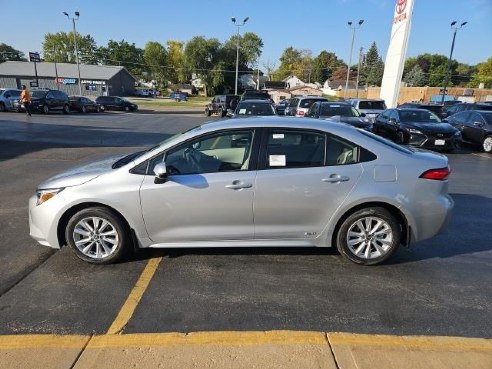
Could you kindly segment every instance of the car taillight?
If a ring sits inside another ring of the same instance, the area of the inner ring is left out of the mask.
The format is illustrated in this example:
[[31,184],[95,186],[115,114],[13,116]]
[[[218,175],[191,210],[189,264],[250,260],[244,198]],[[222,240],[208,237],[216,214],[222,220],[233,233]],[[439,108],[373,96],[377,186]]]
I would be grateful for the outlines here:
[[433,180],[437,180],[441,181],[446,180],[451,173],[449,166],[448,167],[435,169],[431,169],[426,171],[420,175],[420,178],[428,179]]
[[304,116],[305,114],[305,112],[303,111],[298,111],[297,110],[296,115],[300,116]]

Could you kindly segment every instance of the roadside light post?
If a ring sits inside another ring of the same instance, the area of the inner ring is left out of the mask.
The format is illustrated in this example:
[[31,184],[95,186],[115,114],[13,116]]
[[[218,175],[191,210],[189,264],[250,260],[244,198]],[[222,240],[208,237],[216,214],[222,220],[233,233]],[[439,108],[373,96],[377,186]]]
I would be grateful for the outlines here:
[[347,22],[348,25],[351,30],[352,28],[352,40],[350,50],[349,62],[348,64],[346,82],[344,94],[344,98],[348,97],[347,96],[348,85],[350,72],[350,67],[352,59],[352,54],[355,37],[355,33],[356,29],[360,28],[364,21],[362,18],[361,20],[359,20],[358,24],[353,25],[352,21]]
[[72,20],[73,24],[74,39],[75,51],[76,60],[78,72],[78,77],[79,93],[82,97],[82,90],[80,72],[80,67],[78,51],[77,42],[77,37],[75,21],[79,19],[80,13],[77,11],[75,11],[75,15],[74,17],[70,17],[70,16],[67,12],[63,12],[63,13],[67,18]]
[[453,21],[450,25],[453,30],[454,30],[450,54],[447,65],[446,73],[443,87],[441,104],[444,105],[445,97],[447,94],[446,92],[447,86],[449,82],[451,70],[451,66],[452,58],[455,42],[457,31],[467,24],[469,22],[462,22],[458,27],[457,25],[458,21]]
[[245,25],[245,24],[249,19],[249,17],[244,18],[243,22],[240,24],[241,23],[236,23],[236,19],[237,18],[233,17],[231,19],[235,26],[237,26],[237,30],[236,51],[236,64],[235,85],[235,95],[239,94],[238,93],[238,77],[239,57],[239,44],[240,38],[239,40],[240,34],[240,27]]

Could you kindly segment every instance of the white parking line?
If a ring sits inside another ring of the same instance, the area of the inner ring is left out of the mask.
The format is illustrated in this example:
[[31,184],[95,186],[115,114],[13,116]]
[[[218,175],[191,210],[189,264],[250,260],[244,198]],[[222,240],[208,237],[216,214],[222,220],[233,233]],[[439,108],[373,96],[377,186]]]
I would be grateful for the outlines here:
[[492,159],[492,156],[488,154],[481,154],[473,153],[471,154],[477,156],[487,159]]

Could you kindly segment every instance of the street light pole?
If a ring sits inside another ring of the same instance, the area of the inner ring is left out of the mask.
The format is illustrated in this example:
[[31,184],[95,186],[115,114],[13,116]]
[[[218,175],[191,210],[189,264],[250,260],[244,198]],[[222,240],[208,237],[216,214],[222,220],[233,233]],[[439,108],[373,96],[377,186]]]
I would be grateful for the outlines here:
[[236,19],[237,18],[233,17],[231,19],[235,26],[237,26],[237,30],[236,51],[236,59],[235,88],[235,95],[239,94],[238,93],[238,77],[239,57],[239,40],[240,35],[239,30],[240,32],[240,27],[245,25],[245,24],[249,19],[249,17],[247,17],[243,20],[242,24],[236,23]]
[[458,26],[456,26],[457,22],[458,21],[454,21],[451,23],[451,27],[454,31],[453,33],[453,37],[450,54],[447,65],[446,73],[444,81],[444,85],[443,87],[441,104],[444,105],[445,97],[447,95],[446,91],[448,83],[449,83],[451,66],[452,59],[457,31],[467,24],[467,21],[463,22]]
[[363,19],[359,20],[359,21],[357,25],[353,25],[351,21],[347,22],[348,26],[352,29],[352,39],[350,51],[349,62],[347,70],[346,85],[345,84],[344,98],[348,97],[347,96],[348,85],[350,72],[350,67],[352,59],[352,54],[355,37],[355,33],[356,29],[360,28],[364,21]]
[[67,12],[63,12],[63,14],[68,17],[67,18],[72,20],[73,24],[74,41],[75,49],[75,53],[78,72],[78,76],[79,94],[82,95],[81,77],[80,74],[80,66],[79,59],[77,41],[77,35],[76,30],[75,21],[79,19],[80,14],[77,10],[75,13],[75,17],[70,17],[68,13]]
[[361,66],[363,57],[363,47],[360,47],[359,53],[359,57],[357,73],[356,88],[356,98],[360,97],[359,96],[359,88],[360,70]]

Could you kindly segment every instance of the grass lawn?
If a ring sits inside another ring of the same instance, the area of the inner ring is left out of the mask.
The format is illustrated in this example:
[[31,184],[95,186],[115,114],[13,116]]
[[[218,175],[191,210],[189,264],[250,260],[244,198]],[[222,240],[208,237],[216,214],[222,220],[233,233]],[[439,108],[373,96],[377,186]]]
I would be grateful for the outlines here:
[[140,106],[153,107],[151,106],[160,107],[170,107],[193,108],[198,108],[205,107],[205,105],[211,101],[211,97],[189,97],[187,101],[177,102],[173,100],[166,98],[131,98],[129,99]]

